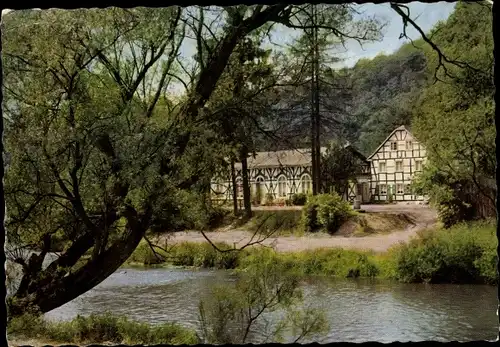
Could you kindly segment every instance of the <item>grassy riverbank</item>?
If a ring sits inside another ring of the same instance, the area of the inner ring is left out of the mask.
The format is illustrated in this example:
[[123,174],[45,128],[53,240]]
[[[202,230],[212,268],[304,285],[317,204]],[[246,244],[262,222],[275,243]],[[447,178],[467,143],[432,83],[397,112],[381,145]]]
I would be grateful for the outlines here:
[[[251,264],[271,261],[280,264],[285,268],[294,270],[305,275],[323,275],[339,277],[374,277],[394,279],[404,282],[458,283],[486,283],[495,284],[497,280],[496,271],[497,253],[496,225],[493,221],[457,225],[449,229],[437,229],[420,232],[417,237],[408,243],[395,246],[384,253],[379,253],[340,249],[322,249],[290,253],[280,253],[268,248],[254,248],[237,251],[217,252],[209,243],[178,243],[167,252],[157,249],[155,255],[146,243],[142,243],[126,263],[147,265],[164,264],[224,269],[244,269]],[[224,244],[217,244],[220,249],[230,250],[231,246]]]
[[148,324],[131,321],[123,317],[118,317],[111,315],[92,315],[88,317],[78,317],[71,321],[65,322],[49,322],[40,317],[28,314],[12,319],[7,326],[8,340],[13,341],[29,341],[39,341],[40,345],[69,343],[74,344],[147,344],[170,344],[174,345],[189,344],[197,344],[199,341],[195,332],[175,324],[164,324],[152,326]]

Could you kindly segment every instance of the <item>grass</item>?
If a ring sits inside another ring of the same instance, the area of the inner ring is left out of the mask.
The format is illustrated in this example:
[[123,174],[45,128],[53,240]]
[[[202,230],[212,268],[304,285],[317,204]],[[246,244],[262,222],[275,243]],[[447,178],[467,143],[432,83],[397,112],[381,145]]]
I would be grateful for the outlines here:
[[175,345],[200,343],[195,332],[173,323],[169,323],[152,326],[146,323],[135,322],[122,317],[114,316],[110,314],[98,315],[93,315],[86,317],[79,316],[71,321],[65,322],[49,322],[36,315],[26,314],[22,316],[13,318],[8,324],[7,331],[10,339],[22,340],[31,339],[50,341],[56,343],[68,343],[79,344],[90,343],[97,344],[102,343],[125,344],[170,344]]
[[[181,243],[174,246],[169,254],[162,253],[164,263],[180,266],[189,266],[224,269],[244,269],[252,265],[270,261],[278,263],[285,269],[291,269],[303,275],[323,275],[343,278],[356,277],[375,277],[393,279],[403,282],[460,283],[480,283],[497,284],[496,268],[497,252],[496,224],[493,220],[457,225],[449,229],[433,229],[420,232],[417,237],[406,244],[400,244],[393,247],[387,252],[383,253],[366,252],[336,248],[332,249],[320,249],[289,253],[279,253],[269,248],[248,248],[241,251],[219,252],[207,243]],[[141,243],[129,260],[135,263],[151,264],[155,258],[147,244]],[[230,245],[219,243],[218,247],[222,249],[230,249]]]
[[[156,254],[152,251],[150,246],[145,242],[141,242],[131,256],[124,265],[133,266],[137,266],[141,265],[152,266],[167,264],[175,266],[227,269],[233,269],[238,267],[241,257],[245,252],[239,252],[235,251],[227,252],[220,252],[214,249],[210,244],[206,243],[183,242],[170,247],[168,253],[160,249],[155,249]],[[224,243],[214,243],[220,250],[225,250],[233,248]]]
[[407,244],[401,244],[390,249],[385,255],[380,257],[379,266],[382,270],[383,276],[393,278],[403,282],[459,283],[485,283],[494,284],[498,283],[497,270],[497,248],[496,225],[494,221],[477,222],[460,224],[448,229],[426,230],[419,233],[417,238],[413,239]]

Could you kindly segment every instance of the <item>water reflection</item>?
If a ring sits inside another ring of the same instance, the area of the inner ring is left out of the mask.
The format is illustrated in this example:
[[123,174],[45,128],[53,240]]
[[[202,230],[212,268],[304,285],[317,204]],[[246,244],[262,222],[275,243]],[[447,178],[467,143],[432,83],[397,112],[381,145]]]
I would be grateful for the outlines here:
[[[304,305],[326,309],[332,330],[323,342],[334,342],[341,341],[356,342],[377,341],[381,342],[434,340],[443,341],[463,341],[495,339],[498,325],[496,316],[497,296],[495,287],[476,285],[440,285],[404,284],[373,280],[337,280],[321,278],[309,278],[303,285],[305,301]],[[154,324],[170,321],[178,322],[190,328],[198,328],[198,301],[208,295],[210,286],[217,283],[222,284],[234,281],[235,277],[223,271],[198,271],[157,269],[149,270],[127,269],[118,271],[92,290],[69,303],[47,314],[48,319],[72,319],[78,314],[85,315],[109,311]],[[278,319],[280,312],[266,317],[272,321]]]

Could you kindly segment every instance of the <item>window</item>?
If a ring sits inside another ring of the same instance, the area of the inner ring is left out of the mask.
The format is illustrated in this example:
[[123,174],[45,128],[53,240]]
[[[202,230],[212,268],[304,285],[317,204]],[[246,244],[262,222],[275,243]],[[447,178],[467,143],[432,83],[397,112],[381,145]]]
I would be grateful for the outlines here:
[[391,149],[392,151],[396,151],[397,149],[397,141],[392,141],[390,144]]
[[403,162],[402,160],[398,160],[397,162],[396,160],[396,171],[398,172],[402,172],[403,170]]
[[413,145],[412,141],[406,141],[406,150],[411,150],[413,149]]
[[422,160],[416,160],[415,165],[415,171],[422,171]]
[[311,192],[312,181],[311,180],[310,176],[306,174],[304,174],[301,179],[301,191],[303,194],[307,194]]
[[382,184],[378,186],[379,188],[379,195],[386,195],[387,193],[387,185],[383,184]]
[[413,193],[412,192],[411,185],[410,184],[406,184],[405,186],[405,190],[404,193],[409,195]]
[[279,197],[285,197],[286,195],[286,179],[284,176],[280,176],[278,180],[278,193]]
[[384,173],[386,172],[386,163],[384,162],[379,162],[379,172]]
[[404,195],[404,184],[396,184],[396,194],[402,195],[403,193]]

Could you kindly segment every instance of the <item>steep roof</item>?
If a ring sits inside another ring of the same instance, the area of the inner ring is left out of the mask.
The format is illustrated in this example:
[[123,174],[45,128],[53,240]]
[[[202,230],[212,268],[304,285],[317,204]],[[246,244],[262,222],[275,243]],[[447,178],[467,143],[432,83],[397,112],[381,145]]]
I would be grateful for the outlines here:
[[[254,159],[253,155],[248,158],[248,169],[257,168],[266,168],[286,166],[310,166],[312,161],[311,156],[311,149],[296,149],[292,150],[286,150],[267,152],[257,152]],[[235,169],[241,169],[241,163],[235,163]],[[326,147],[321,147],[321,153],[326,152]]]
[[[257,168],[287,167],[302,166],[310,166],[312,161],[311,154],[311,148],[305,149],[283,150],[278,151],[258,152],[256,153],[255,157],[251,156],[248,159],[248,169]],[[344,148],[349,149],[356,155],[362,159],[366,160],[365,156],[362,154],[348,142],[344,146]],[[327,147],[321,147],[320,150],[321,154],[325,154],[327,150]],[[241,169],[241,163],[237,162],[235,165],[235,169]]]
[[405,126],[401,125],[392,131],[387,137],[377,148],[367,159],[368,160],[370,160],[380,149],[392,136],[396,131],[404,130],[408,132],[409,134],[413,136],[411,133]]

